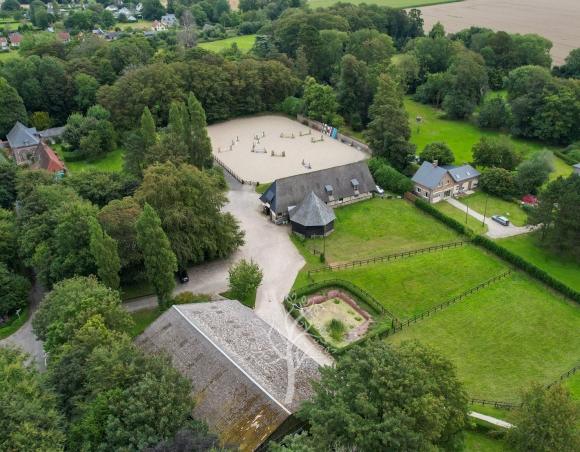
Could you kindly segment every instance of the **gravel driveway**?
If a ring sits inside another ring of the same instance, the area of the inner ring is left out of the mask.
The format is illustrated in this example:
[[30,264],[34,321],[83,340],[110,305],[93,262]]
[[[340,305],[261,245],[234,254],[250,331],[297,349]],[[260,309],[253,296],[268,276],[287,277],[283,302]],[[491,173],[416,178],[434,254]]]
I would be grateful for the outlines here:
[[[488,217],[485,218],[485,223],[488,227],[488,231],[485,235],[491,238],[497,239],[498,238],[503,238],[530,232],[530,229],[526,227],[519,227],[515,226],[510,222],[509,226],[504,226],[492,220]],[[465,212],[467,211],[467,206],[454,199],[450,198],[445,200],[455,207]],[[482,222],[484,216],[476,212],[469,208],[468,214]]]
[[[253,186],[241,184],[225,171],[226,179],[231,189],[228,195],[229,202],[223,210],[233,214],[241,223],[241,227],[246,233],[244,246],[227,260],[218,260],[192,267],[188,269],[190,280],[187,284],[178,284],[174,293],[186,291],[211,294],[213,298],[219,298],[219,293],[228,290],[228,269],[230,264],[243,258],[257,262],[264,274],[262,285],[258,288],[254,312],[321,365],[330,365],[334,361],[319,349],[318,345],[300,326],[295,324],[293,319],[286,311],[282,303],[285,295],[289,293],[299,270],[304,266],[305,261],[289,238],[289,227],[273,225],[261,211],[261,205]],[[131,312],[156,306],[157,302],[156,297],[143,297],[123,304]]]

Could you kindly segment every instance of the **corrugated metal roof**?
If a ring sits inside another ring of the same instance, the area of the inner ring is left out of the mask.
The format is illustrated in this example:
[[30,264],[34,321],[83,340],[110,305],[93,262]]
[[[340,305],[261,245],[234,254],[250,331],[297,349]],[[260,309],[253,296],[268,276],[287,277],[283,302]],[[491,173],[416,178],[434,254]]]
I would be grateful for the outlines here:
[[[233,300],[224,300],[218,302],[173,306],[134,340],[151,353],[166,352],[173,356],[173,365],[190,379],[194,385],[193,394],[197,401],[193,416],[207,421],[211,431],[219,435],[222,445],[245,451],[252,451],[268,438],[287,417],[298,410],[302,402],[312,398],[313,392],[310,381],[320,378],[317,364],[292,344],[288,350],[288,341],[250,309]],[[289,371],[295,373],[294,393],[287,392]],[[293,369],[302,360],[299,368]]]
[[375,183],[365,162],[361,161],[340,166],[288,177],[279,179],[268,189],[274,193],[273,201],[268,201],[265,193],[259,198],[263,202],[269,202],[271,210],[277,213],[287,212],[290,205],[298,205],[308,194],[312,192],[325,203],[331,200],[325,186],[331,184],[333,191],[332,195],[333,199],[344,198],[357,194],[351,181],[355,180],[359,181],[358,188],[359,193],[372,192],[375,188]]
[[312,192],[297,206],[289,211],[290,219],[293,222],[306,226],[324,226],[330,223],[336,219],[336,216],[332,208],[329,207]]

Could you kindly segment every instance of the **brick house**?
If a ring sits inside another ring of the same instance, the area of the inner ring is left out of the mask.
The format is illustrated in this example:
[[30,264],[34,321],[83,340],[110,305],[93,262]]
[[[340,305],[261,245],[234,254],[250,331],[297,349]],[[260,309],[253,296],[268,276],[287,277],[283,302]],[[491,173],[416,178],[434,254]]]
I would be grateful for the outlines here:
[[166,29],[165,25],[160,22],[156,20],[152,23],[152,30],[157,32],[166,30]]
[[7,135],[7,139],[10,150],[9,152],[16,164],[21,164],[28,163],[31,157],[36,150],[40,141],[36,136],[37,132],[36,128],[28,128],[19,122],[18,121]]
[[445,199],[470,191],[477,187],[481,174],[470,165],[464,163],[462,166],[448,165],[438,165],[437,160],[432,163],[428,162],[423,163],[412,179],[413,185],[413,194],[430,203],[433,204]]
[[67,169],[64,164],[59,158],[54,150],[51,149],[48,145],[41,141],[37,147],[32,158],[34,161],[30,167],[32,170],[39,169],[43,169],[47,171],[54,172],[61,174],[67,171]]

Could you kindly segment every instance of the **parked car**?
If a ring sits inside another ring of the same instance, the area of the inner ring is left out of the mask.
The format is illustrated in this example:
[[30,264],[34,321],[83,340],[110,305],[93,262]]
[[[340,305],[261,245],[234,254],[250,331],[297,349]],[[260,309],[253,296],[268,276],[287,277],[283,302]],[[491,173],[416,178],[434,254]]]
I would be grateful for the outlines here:
[[189,278],[188,273],[186,269],[184,269],[179,271],[179,279],[182,284],[189,282]]
[[493,220],[505,226],[508,226],[510,222],[509,221],[508,219],[502,216],[496,215],[494,215],[490,218]]
[[376,192],[379,194],[383,194],[384,192],[384,190],[377,185],[376,186]]

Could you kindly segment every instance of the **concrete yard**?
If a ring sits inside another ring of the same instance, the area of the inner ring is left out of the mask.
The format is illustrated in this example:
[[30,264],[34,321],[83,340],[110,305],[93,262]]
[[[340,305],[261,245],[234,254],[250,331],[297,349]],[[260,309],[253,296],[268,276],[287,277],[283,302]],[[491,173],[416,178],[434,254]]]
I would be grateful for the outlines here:
[[[328,136],[324,136],[324,141],[312,143],[311,138],[320,139],[321,133],[302,125],[298,122],[279,116],[262,116],[232,120],[208,126],[207,130],[212,142],[214,155],[242,179],[262,183],[272,182],[276,179],[342,165],[362,160],[371,156],[353,147],[348,146]],[[265,137],[260,139],[258,146],[267,150],[265,154],[251,152],[255,134],[265,131]],[[294,134],[295,138],[280,138],[281,133]],[[230,151],[225,151],[237,137],[239,140]],[[272,150],[278,153],[285,152],[285,157],[271,155]],[[306,132],[310,130],[312,134],[300,137],[300,132]],[[313,168],[309,170],[302,165],[302,160]]]
[[454,33],[472,26],[477,26],[510,33],[531,34],[537,34],[550,40],[554,43],[551,53],[554,65],[561,65],[571,50],[580,47],[580,5],[578,0],[467,0],[460,2],[420,7],[424,21],[424,29],[427,34],[432,26],[439,21],[444,25],[446,32]]

